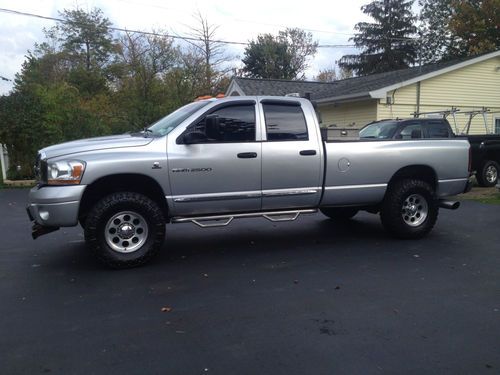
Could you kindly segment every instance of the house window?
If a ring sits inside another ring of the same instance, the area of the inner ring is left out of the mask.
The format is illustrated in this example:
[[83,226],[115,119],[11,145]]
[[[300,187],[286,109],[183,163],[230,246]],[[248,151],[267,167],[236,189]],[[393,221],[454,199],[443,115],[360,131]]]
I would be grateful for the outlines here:
[[500,118],[495,118],[495,134],[500,134]]

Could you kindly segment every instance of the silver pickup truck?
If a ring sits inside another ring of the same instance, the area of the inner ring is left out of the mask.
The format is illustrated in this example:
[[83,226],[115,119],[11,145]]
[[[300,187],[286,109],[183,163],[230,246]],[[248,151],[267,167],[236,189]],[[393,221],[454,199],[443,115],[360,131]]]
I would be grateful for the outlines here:
[[457,208],[459,203],[442,199],[466,191],[469,186],[469,142],[465,139],[376,140],[343,140],[341,136],[330,139],[321,132],[314,107],[309,100],[290,97],[231,97],[198,101],[182,107],[139,133],[80,140],[48,147],[39,152],[36,164],[39,184],[29,193],[28,214],[33,222],[33,238],[65,226],[83,225],[86,242],[100,260],[112,267],[123,268],[144,264],[161,248],[165,235],[165,224],[190,222],[203,227],[226,226],[235,218],[263,217],[271,221],[295,220],[299,215],[320,211],[331,219],[344,220],[352,218],[360,209],[379,214],[386,230],[399,238],[420,238],[435,226],[439,208]]

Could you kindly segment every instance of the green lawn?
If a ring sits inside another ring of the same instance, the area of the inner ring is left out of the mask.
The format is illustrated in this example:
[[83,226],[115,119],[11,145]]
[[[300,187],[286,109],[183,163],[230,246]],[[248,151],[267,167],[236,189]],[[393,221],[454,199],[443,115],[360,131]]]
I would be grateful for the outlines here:
[[498,195],[496,197],[484,198],[477,199],[479,202],[489,204],[500,204],[500,194],[496,194]]
[[455,198],[463,200],[472,200],[487,204],[500,204],[500,193],[497,188],[491,188],[473,187],[469,193],[459,195]]

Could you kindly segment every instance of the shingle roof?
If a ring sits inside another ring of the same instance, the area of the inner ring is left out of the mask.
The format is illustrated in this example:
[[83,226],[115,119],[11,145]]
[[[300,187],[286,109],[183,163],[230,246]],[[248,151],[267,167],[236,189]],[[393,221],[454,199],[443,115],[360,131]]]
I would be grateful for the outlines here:
[[298,93],[303,95],[307,92],[311,93],[311,98],[316,100],[347,96],[363,96],[365,93],[368,97],[368,92],[376,90],[416,78],[423,75],[441,70],[480,56],[475,56],[438,63],[404,69],[383,73],[374,74],[366,76],[350,78],[327,83],[310,81],[294,81],[235,77],[234,80],[243,91],[245,95],[272,95],[280,96],[292,93]]

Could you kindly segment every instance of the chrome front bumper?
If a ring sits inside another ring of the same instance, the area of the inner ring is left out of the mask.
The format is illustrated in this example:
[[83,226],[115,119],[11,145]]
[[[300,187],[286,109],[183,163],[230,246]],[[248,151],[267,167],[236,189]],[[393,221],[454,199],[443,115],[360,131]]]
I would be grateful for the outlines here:
[[86,185],[77,185],[75,186],[54,186],[36,187],[32,188],[29,194],[27,210],[30,220],[44,227],[74,226],[78,224],[78,213],[81,198]]

